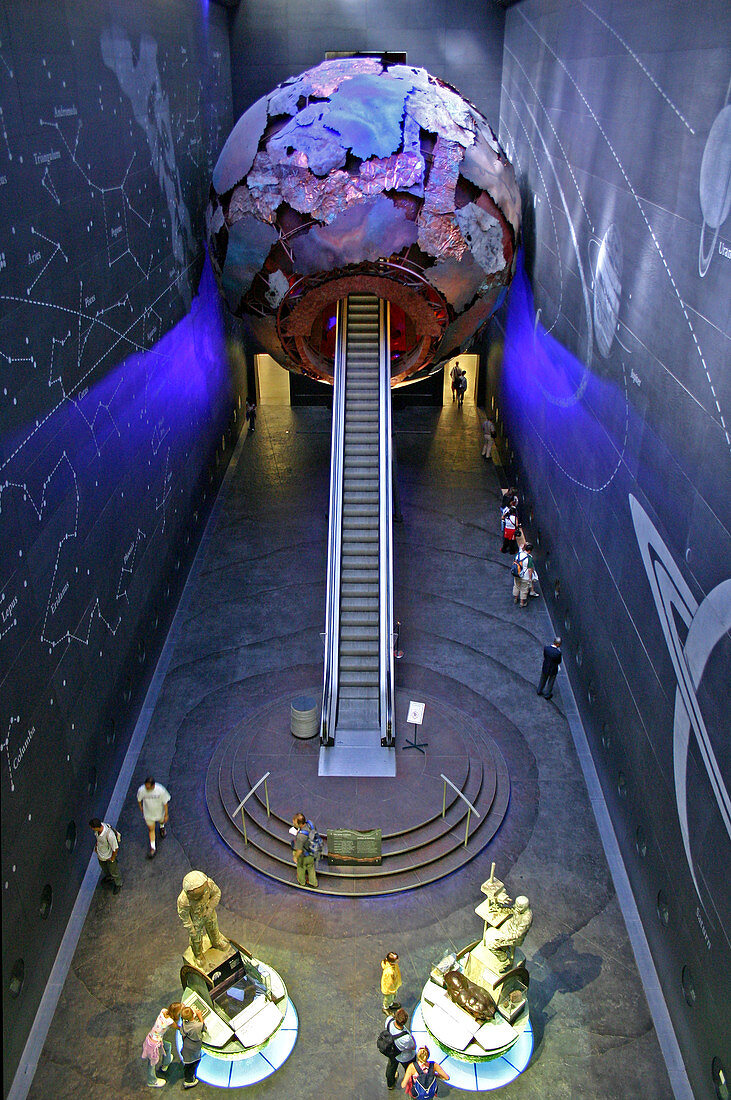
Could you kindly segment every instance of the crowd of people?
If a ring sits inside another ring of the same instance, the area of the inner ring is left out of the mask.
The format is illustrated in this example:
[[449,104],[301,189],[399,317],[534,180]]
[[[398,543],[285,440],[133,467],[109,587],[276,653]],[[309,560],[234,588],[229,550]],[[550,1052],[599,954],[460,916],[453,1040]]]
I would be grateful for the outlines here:
[[[431,1060],[429,1048],[423,1046],[417,1049],[415,1040],[408,1026],[408,1014],[404,1008],[391,1005],[385,1010],[388,1015],[386,1026],[379,1037],[378,1049],[387,1059],[385,1074],[387,1089],[393,1091],[398,1081],[399,1068],[404,1071],[400,1086],[409,1096],[427,1099],[437,1096],[439,1080],[449,1081],[449,1075],[438,1062]],[[396,953],[390,952],[382,962],[383,974],[387,976],[392,965],[388,961]]]
[[[519,499],[517,490],[513,485],[501,489],[500,514],[500,527],[502,539],[501,552],[512,556],[511,570],[512,594],[514,603],[521,608],[527,608],[529,598],[538,598],[539,594],[536,588],[538,578],[533,553],[533,544],[525,538],[519,515]],[[557,636],[544,647],[542,669],[537,694],[548,700],[552,699],[554,683],[562,661],[561,638]],[[482,422],[483,441],[482,456],[490,461],[497,441],[497,433],[493,420],[487,416]]]

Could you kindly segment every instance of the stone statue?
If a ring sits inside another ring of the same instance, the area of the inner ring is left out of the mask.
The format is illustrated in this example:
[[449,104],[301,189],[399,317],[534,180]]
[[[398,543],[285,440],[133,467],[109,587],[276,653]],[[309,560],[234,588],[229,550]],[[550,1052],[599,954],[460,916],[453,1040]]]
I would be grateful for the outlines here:
[[469,979],[458,970],[451,970],[444,975],[445,987],[452,1002],[470,1014],[478,1021],[492,1020],[495,1014],[496,1008],[495,1002],[486,990]]
[[221,897],[220,888],[203,872],[195,870],[187,873],[183,880],[183,889],[177,900],[178,915],[189,933],[191,949],[196,966],[204,969],[206,962],[203,950],[203,935],[207,932],[211,947],[221,950],[228,948],[229,944],[219,931],[217,916],[215,911]]
[[494,955],[498,963],[498,973],[507,970],[513,965],[515,949],[522,944],[532,923],[533,917],[528,898],[524,896],[518,896],[510,910],[510,916],[498,927],[486,927],[484,935],[484,943]]

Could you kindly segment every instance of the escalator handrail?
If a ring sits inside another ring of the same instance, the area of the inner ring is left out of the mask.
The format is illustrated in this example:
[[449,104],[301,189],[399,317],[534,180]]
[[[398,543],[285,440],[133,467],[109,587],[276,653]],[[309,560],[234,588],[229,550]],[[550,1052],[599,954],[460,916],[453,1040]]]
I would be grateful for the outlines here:
[[379,703],[381,744],[390,746],[395,743],[393,621],[392,500],[391,364],[390,357],[390,313],[388,300],[379,299],[379,455],[379,550],[380,572],[379,597],[380,601],[379,676]]
[[336,315],[336,339],[333,390],[333,407],[331,453],[331,471],[329,505],[324,667],[320,735],[321,744],[326,745],[334,739],[337,698],[337,680],[339,636],[340,585],[342,544],[342,515],[345,397],[345,373],[347,341],[348,307],[346,298],[338,301]]

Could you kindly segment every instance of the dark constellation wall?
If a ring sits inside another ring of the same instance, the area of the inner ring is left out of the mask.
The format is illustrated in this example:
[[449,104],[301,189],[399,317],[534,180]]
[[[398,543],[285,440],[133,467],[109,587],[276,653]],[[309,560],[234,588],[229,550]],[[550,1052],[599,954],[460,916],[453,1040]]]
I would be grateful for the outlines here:
[[731,392],[729,313],[731,298],[731,10],[725,0],[708,0],[696,5],[628,0],[528,0],[510,9],[506,23],[500,137],[524,185],[526,269],[516,277],[505,324],[500,402],[508,433],[520,457],[522,481],[545,563],[545,595],[565,642],[582,709],[644,923],[697,1097],[710,1097],[731,1049],[728,869],[731,865],[728,710],[731,610],[730,556]]
[[232,24],[232,74],[234,117],[283,80],[323,61],[326,51],[406,51],[409,64],[426,68],[430,73],[452,84],[484,113],[491,125],[496,129],[499,111],[504,10],[491,0],[321,0],[247,0],[239,5]]
[[133,722],[136,692],[162,640],[163,627],[215,481],[222,471],[221,448],[229,443],[236,380],[226,360],[225,335],[216,290],[202,247],[201,223],[210,172],[231,125],[228,37],[223,11],[194,0],[165,3],[14,2],[0,2],[0,760],[2,807],[2,962],[5,1078],[8,1087],[91,850],[90,816],[104,812]]

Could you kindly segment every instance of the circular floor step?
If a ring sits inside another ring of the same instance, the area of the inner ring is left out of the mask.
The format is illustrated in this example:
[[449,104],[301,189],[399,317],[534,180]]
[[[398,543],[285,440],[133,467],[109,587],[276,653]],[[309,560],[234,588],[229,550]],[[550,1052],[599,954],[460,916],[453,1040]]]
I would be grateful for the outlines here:
[[[206,798],[211,819],[223,841],[247,864],[277,881],[296,886],[288,829],[293,815],[300,810],[315,821],[323,836],[329,828],[382,829],[383,857],[381,865],[351,868],[328,865],[324,857],[318,869],[319,893],[356,896],[390,893],[414,888],[453,872],[481,852],[502,823],[509,802],[510,784],[506,763],[491,736],[463,714],[429,700],[419,740],[428,743],[425,754],[401,748],[414,729],[404,723],[409,701],[405,693],[397,693],[397,778],[318,777],[319,742],[297,740],[290,734],[290,697],[276,698],[222,738],[210,762],[206,784]],[[246,803],[246,842],[239,803],[266,772],[267,786],[260,785]],[[460,793],[473,805],[466,844],[468,807]],[[443,775],[455,786],[444,784]]]

